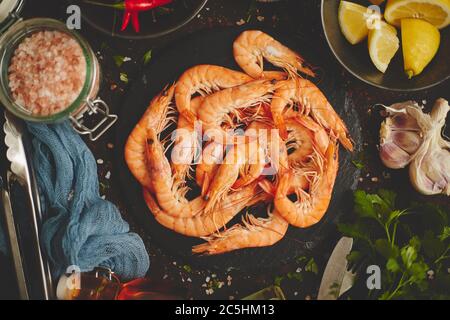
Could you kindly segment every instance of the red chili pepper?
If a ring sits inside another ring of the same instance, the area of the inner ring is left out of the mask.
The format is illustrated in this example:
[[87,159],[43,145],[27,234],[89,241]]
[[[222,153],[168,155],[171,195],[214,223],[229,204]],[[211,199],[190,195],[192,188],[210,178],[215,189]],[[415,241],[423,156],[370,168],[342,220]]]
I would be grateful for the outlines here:
[[133,27],[136,32],[140,32],[140,26],[138,16],[139,11],[145,11],[156,8],[156,7],[165,5],[172,2],[172,0],[125,0],[125,13],[121,29],[121,32],[125,30],[129,23],[131,17]]
[[133,27],[136,32],[140,32],[140,26],[138,16],[138,12],[154,9],[154,8],[168,4],[172,2],[172,0],[126,0],[122,2],[114,4],[108,4],[85,0],[86,3],[109,7],[117,9],[125,10],[122,24],[121,31],[124,31],[127,27],[131,19]]

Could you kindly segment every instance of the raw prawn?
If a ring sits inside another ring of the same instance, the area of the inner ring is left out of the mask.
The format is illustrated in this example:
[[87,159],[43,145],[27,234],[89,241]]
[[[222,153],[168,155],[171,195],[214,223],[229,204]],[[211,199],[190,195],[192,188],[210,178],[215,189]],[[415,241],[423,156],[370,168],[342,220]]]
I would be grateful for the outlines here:
[[153,192],[158,200],[158,204],[170,215],[177,217],[192,217],[202,212],[206,204],[202,197],[198,197],[194,200],[188,201],[184,196],[187,190],[183,188],[179,189],[174,183],[170,164],[165,155],[165,151],[163,146],[159,140],[155,130],[148,128],[146,148],[147,167],[149,171],[153,186]]
[[178,111],[182,115],[189,121],[194,122],[196,118],[194,110],[192,110],[191,101],[192,94],[198,93],[206,95],[224,88],[229,88],[246,83],[253,79],[244,73],[225,68],[220,66],[210,65],[197,65],[185,71],[179,79],[176,85],[175,94],[175,98]]
[[[263,169],[265,175],[273,175],[277,176],[289,168],[288,159],[288,152],[285,143],[280,138],[277,132],[273,131],[274,127],[267,123],[256,121],[247,126],[247,131],[249,135],[258,135],[258,142],[263,151],[266,156],[266,160],[254,163],[251,163],[241,168],[240,172],[240,176],[233,186],[233,188],[238,188],[251,182],[259,178],[256,174],[261,172]],[[270,164],[270,168],[266,166]]]
[[159,223],[169,229],[184,235],[194,237],[202,237],[207,236],[219,230],[224,226],[237,214],[245,208],[260,202],[268,200],[268,195],[260,190],[256,182],[244,188],[225,197],[218,207],[214,212],[200,214],[193,217],[175,217],[167,213],[159,206],[157,202],[148,190],[144,189],[144,198],[151,212]]
[[[190,171],[192,163],[198,151],[200,142],[198,136],[199,132],[195,129],[195,124],[191,122],[182,115],[179,115],[177,125],[177,130],[172,134],[172,138],[174,146],[171,153],[171,164],[174,180],[174,182],[180,185],[185,185],[186,178],[191,178]],[[203,100],[203,97],[197,97],[191,100],[191,104],[192,110],[195,112]]]
[[298,116],[286,120],[286,125],[288,132],[288,138],[286,142],[289,151],[291,151],[288,157],[290,167],[294,167],[298,165],[303,165],[313,153],[315,149],[320,152],[320,154],[324,155],[328,147],[329,141],[329,137],[326,131],[321,126],[314,122],[310,117]]
[[305,115],[311,115],[315,121],[336,136],[345,148],[351,152],[353,149],[353,145],[348,133],[348,129],[343,121],[335,111],[319,88],[310,81],[302,78],[297,77],[283,82],[283,86],[276,90],[271,105],[271,109],[275,124],[280,130],[282,135],[286,136],[283,114],[286,112],[285,108],[294,104],[300,104],[302,108],[298,111]]
[[202,238],[208,242],[193,247],[192,252],[199,254],[215,255],[240,249],[246,248],[270,246],[273,245],[282,239],[286,234],[289,224],[279,214],[275,213],[269,213],[269,218],[257,218],[252,215],[248,215],[246,220],[243,219],[243,225],[237,224],[223,232],[214,234],[208,237]]
[[154,128],[157,134],[158,133],[162,132],[170,122],[170,117],[168,117],[169,107],[174,94],[174,87],[172,86],[163,91],[153,99],[144,114],[131,133],[125,145],[125,160],[131,172],[141,185],[149,190],[153,190],[153,188],[148,170],[147,170],[145,154],[147,132],[148,128]]
[[234,146],[227,153],[223,162],[219,167],[210,186],[209,190],[204,199],[208,201],[204,211],[208,212],[215,208],[216,206],[228,193],[237,180],[242,169],[246,164],[251,163],[256,165],[252,167],[252,170],[248,174],[246,181],[242,181],[242,185],[245,185],[255,180],[260,176],[265,164],[265,156],[263,150],[259,144],[257,137],[247,143],[241,143]]
[[240,108],[245,108],[268,100],[271,94],[277,87],[277,81],[273,80],[257,80],[238,86],[220,91],[206,97],[198,110],[198,117],[202,122],[203,128],[207,136],[218,143],[225,145],[232,142],[234,144],[236,141],[236,137],[231,135],[224,130],[221,126],[229,113],[233,113]]
[[202,190],[201,195],[205,196],[209,188],[211,182],[216,172],[220,165],[223,160],[224,151],[224,147],[222,144],[216,143],[212,141],[203,149],[201,161],[196,168],[196,183],[200,186]]
[[264,32],[256,30],[251,30],[242,32],[233,45],[234,58],[238,64],[247,74],[256,79],[263,78],[263,59],[267,60],[275,66],[285,69],[290,75],[297,74],[298,71],[313,77],[315,76],[314,72],[309,68],[304,65],[304,59],[298,54],[282,44]]
[[[292,225],[298,227],[305,228],[315,224],[320,221],[328,208],[331,198],[334,184],[338,169],[338,149],[337,144],[332,142],[329,146],[326,152],[325,159],[321,159],[320,155],[317,156],[316,173],[309,177],[310,183],[308,192],[298,192],[297,195],[298,198],[296,202],[292,202],[288,197],[290,188],[292,190],[291,184],[292,172],[283,176],[281,179],[277,189],[274,201],[275,207],[282,217],[288,221]],[[306,171],[304,175],[309,175]]]

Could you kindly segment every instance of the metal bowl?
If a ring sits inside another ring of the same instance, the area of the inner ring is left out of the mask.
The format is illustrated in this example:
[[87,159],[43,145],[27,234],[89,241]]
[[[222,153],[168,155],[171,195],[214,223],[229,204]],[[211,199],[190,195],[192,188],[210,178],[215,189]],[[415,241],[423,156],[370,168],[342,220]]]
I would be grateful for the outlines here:
[[[322,23],[326,39],[333,53],[340,63],[352,74],[359,79],[371,85],[381,88],[396,91],[415,91],[430,88],[450,78],[450,65],[449,61],[450,53],[450,27],[440,30],[441,36],[441,42],[439,50],[434,58],[421,74],[409,80],[403,70],[403,61],[402,54],[400,49],[392,60],[385,74],[378,71],[371,61],[369,55],[366,40],[361,44],[355,45],[351,45],[345,38],[341,32],[338,20],[338,10],[340,1],[336,0],[322,0],[321,9]],[[364,5],[371,4],[367,1],[354,0],[349,0]]]
[[[123,32],[120,29],[122,23],[123,11],[89,4],[81,0],[76,1],[68,1],[72,4],[75,3],[80,6],[83,19],[89,24],[98,30],[111,36],[128,39],[148,39],[160,37],[172,32],[184,26],[197,16],[208,0],[175,0],[171,3],[162,7],[139,13],[139,17],[141,29],[139,33],[135,32],[130,24]],[[108,3],[114,3],[114,1],[109,0],[98,0],[98,2]]]

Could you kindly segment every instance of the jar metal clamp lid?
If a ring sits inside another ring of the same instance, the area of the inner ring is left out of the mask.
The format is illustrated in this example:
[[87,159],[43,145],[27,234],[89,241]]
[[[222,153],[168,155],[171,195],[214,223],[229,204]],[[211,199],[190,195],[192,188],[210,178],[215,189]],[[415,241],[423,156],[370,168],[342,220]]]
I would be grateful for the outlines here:
[[[78,116],[71,116],[70,118],[73,124],[75,131],[81,135],[87,135],[91,141],[95,141],[99,138],[118,120],[118,116],[110,113],[108,105],[101,99],[98,98],[94,100],[89,99],[86,101],[87,111],[83,112]],[[101,115],[100,119],[90,127],[86,123],[86,113],[91,116],[94,115]]]

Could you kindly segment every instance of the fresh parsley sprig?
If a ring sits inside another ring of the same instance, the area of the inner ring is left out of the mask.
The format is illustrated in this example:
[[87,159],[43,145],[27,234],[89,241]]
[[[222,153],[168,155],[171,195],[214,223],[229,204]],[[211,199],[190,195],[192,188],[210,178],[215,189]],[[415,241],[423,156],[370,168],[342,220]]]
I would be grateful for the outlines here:
[[368,297],[380,299],[405,299],[450,298],[450,276],[449,272],[450,252],[449,210],[429,204],[412,204],[409,209],[397,209],[396,204],[396,195],[393,191],[381,190],[374,194],[370,194],[358,189],[354,194],[354,215],[348,223],[339,224],[338,229],[345,235],[355,238],[355,248],[348,257],[351,263],[362,266],[375,264],[381,268],[382,276],[382,290],[368,290],[364,285],[366,276],[364,272],[359,273],[359,291],[355,297],[361,298],[361,291],[365,290]]

